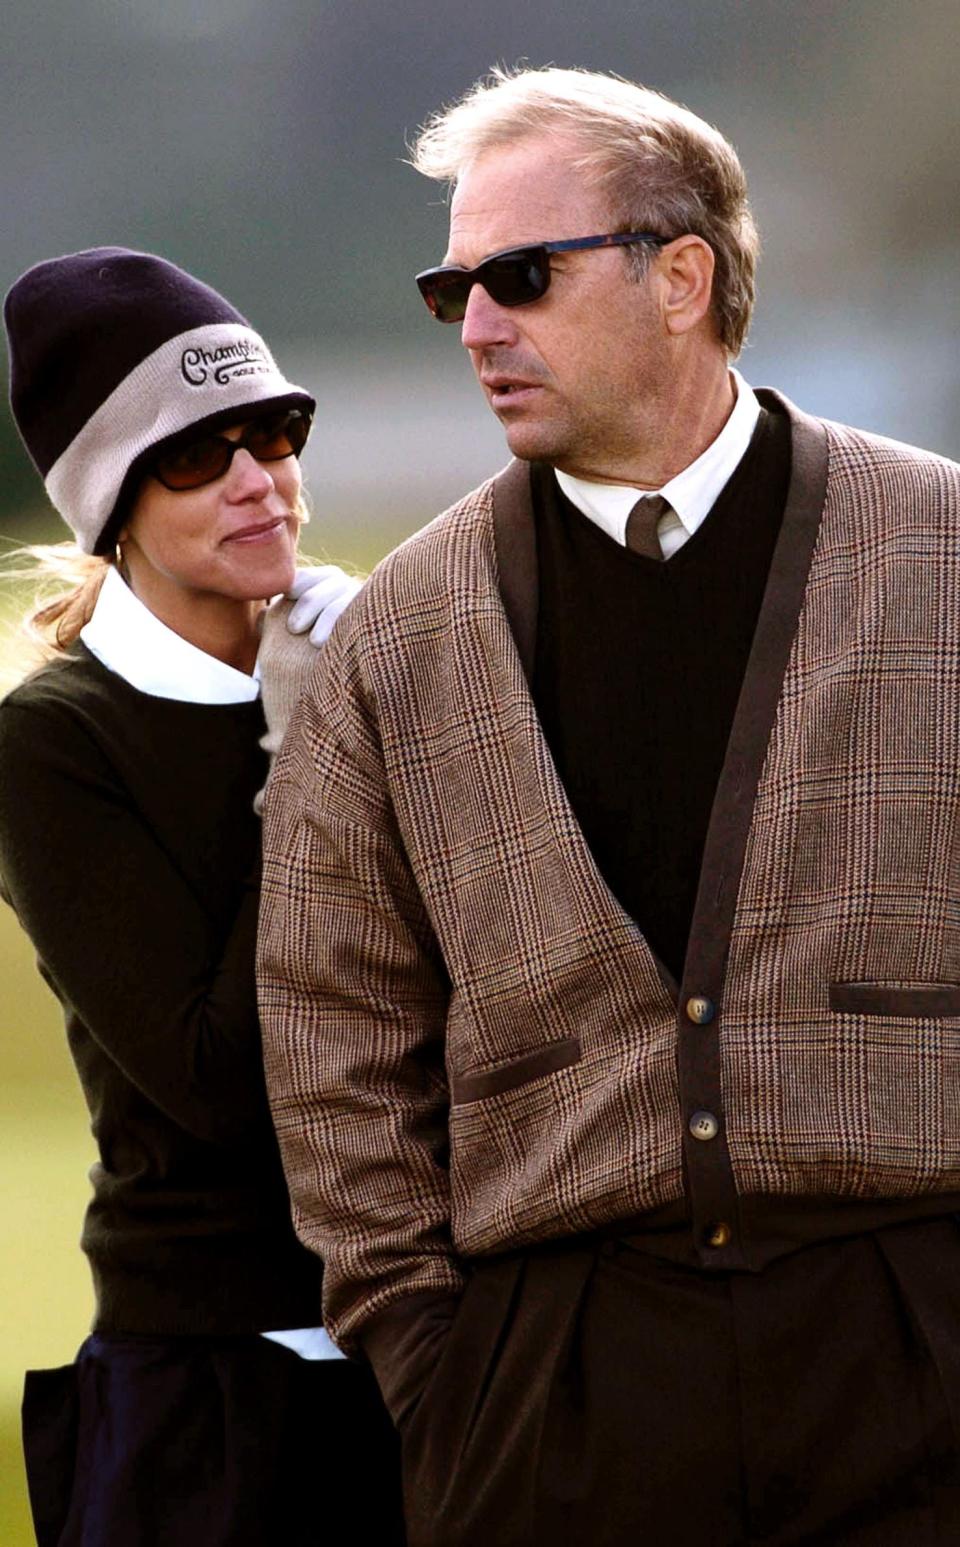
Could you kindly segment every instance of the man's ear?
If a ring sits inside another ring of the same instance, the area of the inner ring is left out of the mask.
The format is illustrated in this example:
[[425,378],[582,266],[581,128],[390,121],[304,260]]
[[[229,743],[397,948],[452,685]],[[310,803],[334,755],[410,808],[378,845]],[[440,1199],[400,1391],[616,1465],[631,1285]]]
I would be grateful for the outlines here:
[[667,331],[675,336],[687,333],[697,326],[709,312],[715,264],[714,254],[708,243],[694,234],[685,234],[667,245],[660,252],[658,263],[661,309]]

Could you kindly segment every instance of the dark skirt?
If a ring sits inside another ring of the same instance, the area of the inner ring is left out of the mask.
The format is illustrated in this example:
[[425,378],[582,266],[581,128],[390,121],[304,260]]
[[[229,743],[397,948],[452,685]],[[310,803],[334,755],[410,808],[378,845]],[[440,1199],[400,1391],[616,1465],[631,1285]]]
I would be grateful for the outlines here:
[[353,1541],[402,1547],[398,1442],[369,1371],[349,1361],[306,1361],[286,1348],[257,1336],[197,1340],[94,1335],[84,1343],[73,1366],[27,1374],[23,1408],[24,1451],[38,1547],[280,1547],[327,1547]]

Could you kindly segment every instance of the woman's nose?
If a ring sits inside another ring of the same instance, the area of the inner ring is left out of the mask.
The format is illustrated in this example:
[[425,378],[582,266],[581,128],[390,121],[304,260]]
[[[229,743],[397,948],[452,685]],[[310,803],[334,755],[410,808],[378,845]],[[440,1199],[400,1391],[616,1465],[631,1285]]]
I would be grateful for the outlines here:
[[244,447],[239,447],[233,455],[227,476],[227,492],[229,498],[240,500],[252,498],[261,498],[273,489],[274,481],[267,465],[259,461]]

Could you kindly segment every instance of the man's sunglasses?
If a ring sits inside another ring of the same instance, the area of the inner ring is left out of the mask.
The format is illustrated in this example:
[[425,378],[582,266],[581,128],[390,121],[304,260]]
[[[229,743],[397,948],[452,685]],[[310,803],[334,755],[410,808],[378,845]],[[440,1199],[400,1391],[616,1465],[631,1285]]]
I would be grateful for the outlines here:
[[634,232],[591,236],[511,248],[493,254],[472,270],[450,265],[426,270],[416,276],[416,282],[430,312],[440,322],[451,323],[463,321],[470,292],[474,284],[479,283],[493,300],[504,306],[518,306],[540,299],[546,292],[550,283],[550,255],[556,253],[636,244],[665,245],[671,238],[648,232]]
[[237,441],[215,433],[204,435],[159,455],[150,463],[150,472],[167,488],[174,491],[195,489],[215,481],[226,473],[237,451],[244,448],[259,462],[277,461],[293,455],[298,457],[308,437],[312,416],[303,410],[291,409],[262,415],[247,422]]

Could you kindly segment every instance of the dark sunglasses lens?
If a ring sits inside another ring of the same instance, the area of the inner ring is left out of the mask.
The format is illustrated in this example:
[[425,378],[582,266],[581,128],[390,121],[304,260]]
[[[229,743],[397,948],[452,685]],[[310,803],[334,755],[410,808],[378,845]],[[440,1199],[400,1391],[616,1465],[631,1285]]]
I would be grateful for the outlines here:
[[490,260],[482,266],[481,282],[493,299],[502,305],[509,306],[524,304],[539,298],[545,293],[549,280],[549,256],[534,248]]
[[160,481],[170,490],[183,490],[201,486],[218,478],[226,468],[230,457],[229,446],[222,437],[210,436],[194,441],[179,449],[163,455],[156,460],[153,470]]
[[455,269],[438,269],[418,276],[417,282],[425,301],[433,316],[441,322],[459,322],[463,320],[472,284],[478,282],[497,303],[506,306],[520,305],[541,298],[549,284],[549,255],[541,248],[529,248],[491,258],[472,271],[462,271]]
[[291,455],[299,455],[306,441],[310,426],[309,418],[296,409],[253,421],[247,428],[242,438],[242,443],[258,461],[279,460]]
[[417,280],[421,293],[432,315],[441,322],[462,322],[465,313],[471,282],[464,274],[441,270],[419,276]]

